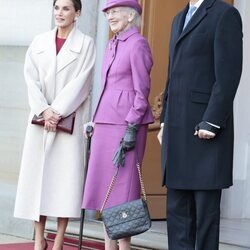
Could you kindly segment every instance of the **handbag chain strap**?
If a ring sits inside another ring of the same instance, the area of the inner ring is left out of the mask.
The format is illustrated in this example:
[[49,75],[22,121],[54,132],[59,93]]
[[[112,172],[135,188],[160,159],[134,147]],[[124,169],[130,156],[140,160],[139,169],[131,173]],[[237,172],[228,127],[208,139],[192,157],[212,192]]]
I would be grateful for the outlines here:
[[[113,189],[114,185],[118,175],[119,169],[121,167],[118,167],[114,175],[113,176],[107,192],[105,197],[104,201],[100,210],[100,212],[101,214],[103,210]],[[146,193],[144,184],[143,180],[140,166],[139,162],[137,162],[136,165],[138,171],[140,183],[142,195],[143,195],[143,199],[146,201],[147,200],[146,197]]]

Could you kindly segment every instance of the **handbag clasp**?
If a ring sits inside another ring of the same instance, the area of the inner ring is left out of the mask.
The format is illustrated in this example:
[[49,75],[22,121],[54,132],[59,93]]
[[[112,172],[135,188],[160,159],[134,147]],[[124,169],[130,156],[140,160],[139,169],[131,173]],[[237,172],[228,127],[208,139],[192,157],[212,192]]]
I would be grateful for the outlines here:
[[121,213],[121,217],[124,219],[126,219],[128,216],[128,212],[125,211]]

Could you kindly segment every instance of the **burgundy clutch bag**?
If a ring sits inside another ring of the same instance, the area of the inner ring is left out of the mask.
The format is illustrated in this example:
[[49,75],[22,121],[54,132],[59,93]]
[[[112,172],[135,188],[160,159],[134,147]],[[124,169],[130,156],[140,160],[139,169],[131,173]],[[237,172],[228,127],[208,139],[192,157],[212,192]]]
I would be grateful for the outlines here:
[[[62,131],[71,134],[73,133],[74,124],[75,120],[75,112],[72,113],[72,114],[66,117],[62,118],[59,122],[57,126],[57,130],[60,131]],[[42,126],[44,126],[44,119],[35,115],[34,116],[32,119],[31,123],[34,124]]]

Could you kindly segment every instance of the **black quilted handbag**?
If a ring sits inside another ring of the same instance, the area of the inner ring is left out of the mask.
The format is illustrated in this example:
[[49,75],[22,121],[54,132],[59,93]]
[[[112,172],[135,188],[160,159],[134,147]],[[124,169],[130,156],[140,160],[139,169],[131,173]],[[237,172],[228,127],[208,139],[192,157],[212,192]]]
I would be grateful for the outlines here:
[[146,194],[142,177],[139,163],[137,163],[137,168],[138,170],[143,198],[121,204],[110,208],[104,209],[104,208],[112,190],[118,174],[119,167],[113,177],[100,212],[101,212],[101,216],[106,229],[108,235],[110,239],[115,240],[130,237],[144,232],[151,228],[151,220],[146,201]]

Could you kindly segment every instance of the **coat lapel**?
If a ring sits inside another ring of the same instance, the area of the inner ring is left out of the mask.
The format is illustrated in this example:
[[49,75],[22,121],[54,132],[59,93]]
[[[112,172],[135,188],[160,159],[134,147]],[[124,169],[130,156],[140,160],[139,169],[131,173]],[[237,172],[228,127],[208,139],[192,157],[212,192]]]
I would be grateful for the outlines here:
[[100,102],[100,101],[105,89],[107,81],[107,76],[110,68],[115,58],[116,51],[118,43],[118,41],[114,36],[110,41],[109,39],[108,45],[107,45],[104,57],[102,72],[102,86],[100,94],[98,99],[99,99],[94,113],[93,116],[93,121],[95,116],[95,115]]
[[182,13],[182,14],[180,18],[181,19],[179,23],[178,30],[180,35],[176,43],[177,44],[187,35],[204,19],[207,14],[208,9],[211,8],[211,7],[216,0],[204,0],[204,1],[195,13],[194,15],[189,22],[184,30],[182,30],[183,28],[184,23],[186,14],[189,8],[189,3],[186,7]]
[[105,80],[106,82],[106,78],[108,74],[108,72],[115,59],[117,51],[117,47],[119,42],[123,42],[125,41],[131,36],[137,33],[139,33],[138,29],[136,27],[132,27],[131,29],[117,36],[117,37],[115,36],[109,41],[106,50],[104,61],[103,69],[102,73],[103,77]]
[[54,100],[55,90],[55,83],[56,61],[56,47],[55,42],[56,30],[58,29],[54,29],[46,34],[37,44],[36,53],[39,58],[40,62],[45,73],[44,78],[44,82],[40,82],[44,88],[44,94],[49,104]]
[[177,24],[177,39],[178,37],[177,41],[180,37],[182,32],[183,32],[183,28],[185,20],[185,18],[189,8],[189,4],[187,4],[187,6],[185,8],[180,14]]
[[56,73],[58,73],[68,65],[74,61],[78,56],[82,48],[83,44],[83,37],[81,33],[76,29],[74,28],[69,35],[65,43],[61,49],[57,56],[57,66]]
[[117,38],[113,37],[108,43],[107,48],[105,54],[103,69],[103,78],[106,80],[107,75],[110,68],[115,58],[118,42]]
[[100,101],[105,89],[107,81],[108,74],[111,67],[116,57],[118,43],[126,41],[129,37],[137,33],[139,33],[138,29],[136,27],[132,27],[131,29],[117,36],[115,36],[110,40],[109,41],[107,46],[106,49],[104,57],[102,72],[102,88],[98,103],[97,104],[93,117],[93,121],[99,105]]

